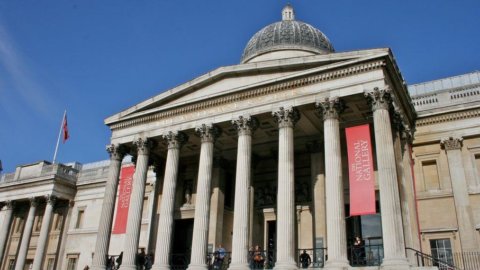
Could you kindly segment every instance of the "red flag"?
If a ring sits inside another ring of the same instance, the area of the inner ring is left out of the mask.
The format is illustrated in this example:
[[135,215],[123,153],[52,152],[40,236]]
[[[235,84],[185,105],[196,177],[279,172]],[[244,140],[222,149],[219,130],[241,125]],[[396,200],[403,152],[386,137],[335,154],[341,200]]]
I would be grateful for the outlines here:
[[348,155],[349,171],[350,193],[350,215],[355,216],[372,214],[376,214],[375,201],[375,189],[374,184],[375,180],[373,168],[373,160],[369,124],[346,128],[347,150]]
[[65,116],[63,120],[62,132],[63,134],[62,139],[63,137],[63,143],[65,143],[67,139],[68,140],[70,136],[69,135],[67,120],[67,116],[65,113]]

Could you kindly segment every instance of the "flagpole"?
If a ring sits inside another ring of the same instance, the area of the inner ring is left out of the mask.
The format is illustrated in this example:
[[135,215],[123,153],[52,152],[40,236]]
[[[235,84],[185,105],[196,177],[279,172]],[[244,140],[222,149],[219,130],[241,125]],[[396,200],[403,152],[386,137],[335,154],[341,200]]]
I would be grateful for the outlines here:
[[57,141],[54,154],[53,158],[53,162],[51,163],[55,164],[58,148],[61,135],[65,119],[66,115],[66,111],[65,109],[64,113],[60,127],[60,128]]

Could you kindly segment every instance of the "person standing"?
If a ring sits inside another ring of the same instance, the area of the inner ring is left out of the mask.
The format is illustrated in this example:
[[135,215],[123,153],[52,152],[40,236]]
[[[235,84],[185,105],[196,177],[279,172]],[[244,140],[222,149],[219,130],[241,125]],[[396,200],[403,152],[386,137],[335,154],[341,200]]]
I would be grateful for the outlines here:
[[144,247],[143,249],[142,247],[140,251],[137,255],[136,262],[137,266],[137,270],[144,270],[145,263],[145,259],[146,255]]
[[219,244],[217,249],[214,254],[215,259],[214,262],[214,269],[222,269],[223,264],[226,253],[226,251],[223,247],[222,244]]
[[303,253],[301,254],[299,259],[301,264],[302,268],[308,268],[308,267],[311,263],[311,259],[310,255],[305,251],[307,250],[303,250]]

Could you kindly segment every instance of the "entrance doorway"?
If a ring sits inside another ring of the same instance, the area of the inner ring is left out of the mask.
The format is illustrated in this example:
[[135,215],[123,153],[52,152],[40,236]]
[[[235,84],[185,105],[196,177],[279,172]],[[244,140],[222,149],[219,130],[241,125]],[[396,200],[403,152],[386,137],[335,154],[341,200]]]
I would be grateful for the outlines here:
[[175,220],[173,240],[172,249],[172,253],[170,259],[170,264],[173,269],[186,269],[190,262],[191,250],[193,234],[193,226],[194,222],[193,219],[182,219],[180,220]]
[[[383,243],[381,219],[381,215],[379,212],[379,205],[377,201],[377,213],[372,215],[355,216],[347,217],[346,220],[346,230],[348,254],[348,258],[352,266],[375,266],[380,265],[383,258]],[[360,237],[361,244],[359,245],[354,244],[356,237]],[[345,209],[346,213],[349,213],[349,205],[346,205]]]
[[267,256],[266,265],[267,269],[269,269],[273,268],[276,260],[275,255],[276,257],[276,241],[277,237],[276,226],[276,222],[277,221],[273,220],[271,221],[267,221],[267,239],[266,248]]

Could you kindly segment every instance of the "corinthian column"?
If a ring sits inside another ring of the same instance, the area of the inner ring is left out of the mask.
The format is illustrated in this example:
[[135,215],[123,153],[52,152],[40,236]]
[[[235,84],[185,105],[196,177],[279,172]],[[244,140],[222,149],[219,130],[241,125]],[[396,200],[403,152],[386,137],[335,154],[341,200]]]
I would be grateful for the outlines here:
[[294,127],[296,123],[300,118],[300,114],[297,109],[292,107],[288,108],[281,107],[279,110],[272,113],[278,124],[279,130],[278,182],[277,207],[277,253],[275,269],[297,269],[295,261],[295,205],[294,190],[295,192],[294,181]]
[[196,128],[197,133],[201,139],[201,143],[200,158],[197,185],[195,207],[194,224],[191,259],[188,269],[191,270],[195,270],[199,269],[203,270],[207,269],[206,261],[207,249],[207,243],[209,220],[210,197],[213,162],[213,153],[214,141],[220,134],[220,129],[215,126],[202,124],[204,125]]
[[448,161],[453,193],[454,196],[455,206],[458,222],[461,245],[463,250],[471,252],[479,251],[478,238],[478,234],[475,230],[475,225],[469,199],[467,180],[465,176],[464,167],[461,150],[463,138],[448,137],[441,140],[441,144],[446,152]]
[[142,214],[144,198],[145,186],[148,168],[149,153],[153,145],[152,140],[140,138],[133,142],[137,150],[137,158],[135,172],[133,178],[133,184],[128,215],[126,233],[125,237],[123,261],[121,269],[129,269],[133,270],[137,269],[136,264],[136,257],[138,248]]
[[328,260],[325,268],[334,269],[345,269],[349,267],[347,257],[346,234],[344,206],[343,189],[342,162],[340,140],[339,115],[343,111],[345,106],[341,100],[337,98],[330,99],[326,98],[325,100],[316,104],[317,107],[323,115],[324,127],[325,170],[325,186],[326,208],[327,241],[328,255]]
[[233,229],[232,250],[232,261],[230,265],[230,269],[239,269],[246,270],[250,269],[248,261],[249,216],[249,189],[251,177],[251,157],[252,133],[258,126],[258,119],[251,117],[243,117],[241,116],[232,121],[233,126],[237,129],[238,135],[237,159],[235,193]]
[[382,264],[382,268],[387,269],[408,269],[408,262],[405,255],[405,247],[398,185],[394,147],[389,111],[392,100],[389,90],[380,90],[376,88],[371,92],[365,94],[372,106],[374,126],[376,156],[377,162],[378,178],[380,193],[380,202],[382,225],[384,252],[384,259]]
[[30,206],[27,219],[25,223],[21,241],[19,250],[18,251],[17,262],[16,260],[15,270],[22,270],[24,269],[25,261],[27,254],[33,226],[35,215],[37,204],[37,200],[36,202],[35,198],[30,198]]
[[46,197],[46,206],[42,222],[41,229],[37,243],[37,249],[35,253],[32,270],[38,270],[42,269],[43,261],[49,233],[49,231],[53,209],[56,199],[55,197],[48,195]]
[[9,230],[10,232],[10,227],[13,215],[13,202],[11,201],[6,201],[4,206],[3,207],[4,214],[4,218],[2,227],[0,231],[0,262],[3,261],[3,257]]
[[160,209],[160,218],[158,227],[154,265],[152,269],[157,270],[163,269],[168,270],[170,269],[169,260],[170,250],[172,245],[171,240],[174,221],[174,210],[175,194],[177,179],[180,150],[183,144],[188,140],[188,136],[184,133],[180,132],[170,132],[163,137],[168,141],[168,149],[163,187],[162,199]]
[[121,162],[125,154],[125,150],[124,146],[111,144],[106,147],[106,149],[110,156],[109,174],[107,179],[100,218],[100,223],[98,229],[92,268],[94,270],[102,270],[106,269],[106,265],[110,241],[116,195],[118,186],[118,182],[121,166]]

